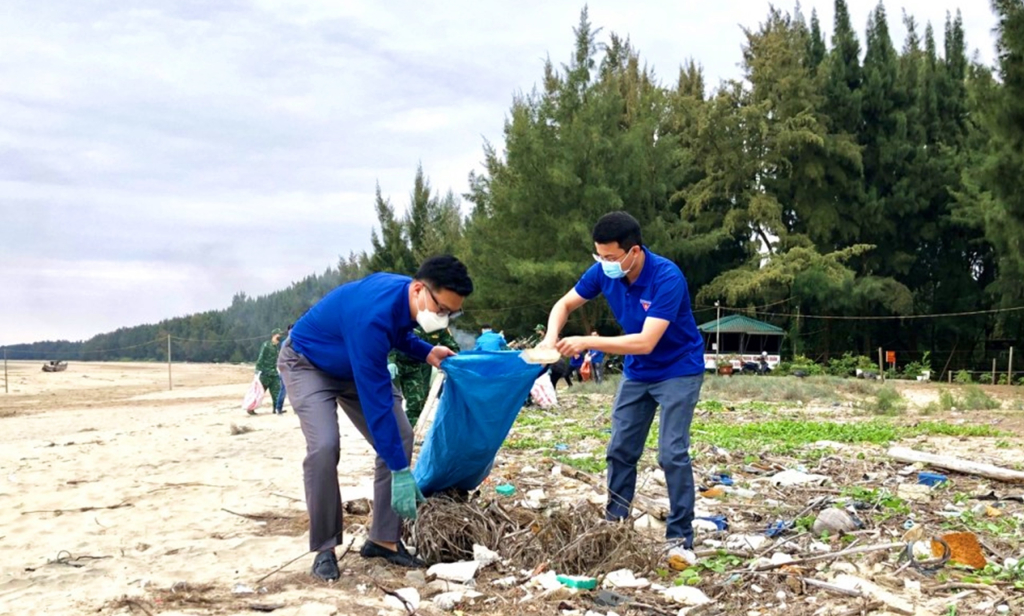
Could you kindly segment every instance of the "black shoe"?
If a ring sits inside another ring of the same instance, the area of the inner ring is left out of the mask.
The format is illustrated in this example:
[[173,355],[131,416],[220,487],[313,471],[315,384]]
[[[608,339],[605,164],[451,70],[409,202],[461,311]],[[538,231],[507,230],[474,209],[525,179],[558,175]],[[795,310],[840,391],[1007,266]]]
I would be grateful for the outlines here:
[[399,540],[397,551],[393,551],[368,539],[363,545],[360,551],[360,555],[364,558],[383,558],[392,564],[408,568],[426,568],[426,563],[419,559],[409,553],[403,544]]
[[257,413],[253,410],[249,410],[247,411],[248,415],[255,416]]
[[318,553],[314,561],[311,572],[314,577],[324,581],[332,581],[337,580],[340,576],[336,556],[333,549],[323,551]]

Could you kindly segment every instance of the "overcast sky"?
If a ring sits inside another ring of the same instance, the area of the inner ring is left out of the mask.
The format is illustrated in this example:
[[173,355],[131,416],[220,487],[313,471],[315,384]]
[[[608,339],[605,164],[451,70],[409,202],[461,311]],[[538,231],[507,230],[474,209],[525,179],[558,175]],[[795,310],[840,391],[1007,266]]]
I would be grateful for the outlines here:
[[[531,90],[541,77],[544,58],[567,62],[582,2],[519,1],[359,2],[352,0],[5,0],[0,15],[0,336],[0,345],[46,339],[81,339],[117,328],[227,306],[235,292],[262,295],[335,263],[339,255],[369,248],[375,182],[403,210],[419,161],[436,189],[465,192],[468,172],[478,169],[484,138],[500,146],[504,120],[514,93]],[[767,0],[646,2],[590,1],[590,20],[604,31],[627,35],[664,81],[673,81],[681,62],[692,56],[704,66],[709,84],[739,76],[741,25],[756,26],[769,9]],[[901,9],[934,24],[940,38],[945,14],[962,4],[968,46],[991,64],[994,20],[986,1],[905,0],[886,4],[897,48],[902,45]],[[872,0],[847,0],[861,40]],[[802,4],[807,17],[816,8],[828,35],[832,28],[832,0]]]

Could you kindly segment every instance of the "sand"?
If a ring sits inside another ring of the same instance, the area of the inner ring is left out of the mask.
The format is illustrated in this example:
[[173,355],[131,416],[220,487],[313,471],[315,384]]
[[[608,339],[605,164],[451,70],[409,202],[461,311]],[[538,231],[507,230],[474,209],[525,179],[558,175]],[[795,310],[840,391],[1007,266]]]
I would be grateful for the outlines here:
[[[41,362],[10,362],[9,393],[0,395],[0,614],[246,614],[251,604],[279,604],[278,614],[378,613],[381,593],[359,593],[355,582],[330,585],[311,582],[306,574],[313,558],[309,554],[257,586],[256,580],[303,553],[308,546],[301,472],[304,444],[295,414],[273,415],[267,400],[257,417],[248,417],[239,405],[252,375],[252,366],[181,364],[173,365],[173,391],[168,391],[166,364],[72,362],[65,373],[42,373]],[[342,420],[341,482],[344,500],[371,496],[373,452],[349,424]],[[275,513],[279,519],[262,522],[224,511],[242,514]],[[232,592],[238,584],[267,592],[247,595]],[[232,424],[253,431],[233,435]]]

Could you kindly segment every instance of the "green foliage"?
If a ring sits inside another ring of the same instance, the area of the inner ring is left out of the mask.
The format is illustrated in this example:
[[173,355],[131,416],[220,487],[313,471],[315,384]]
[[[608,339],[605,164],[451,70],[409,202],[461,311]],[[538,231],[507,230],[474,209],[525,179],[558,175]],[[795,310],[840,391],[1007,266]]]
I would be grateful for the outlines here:
[[886,385],[878,390],[874,402],[867,407],[870,412],[877,415],[887,415],[889,416],[902,414],[907,409],[907,402],[899,392],[892,386]]
[[966,370],[959,370],[954,376],[954,382],[960,384],[972,384],[974,381],[970,373]]
[[873,370],[877,371],[877,365],[868,357],[861,355],[854,355],[849,352],[845,352],[842,357],[831,358],[826,369],[827,373],[833,376],[847,377],[856,375],[857,370]]

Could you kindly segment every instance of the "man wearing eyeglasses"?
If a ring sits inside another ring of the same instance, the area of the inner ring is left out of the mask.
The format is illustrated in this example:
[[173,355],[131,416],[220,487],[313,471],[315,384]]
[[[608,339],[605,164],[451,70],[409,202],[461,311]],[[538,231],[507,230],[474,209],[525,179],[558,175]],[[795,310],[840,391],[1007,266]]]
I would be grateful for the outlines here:
[[416,324],[426,333],[442,330],[461,313],[463,301],[474,289],[465,266],[453,256],[439,256],[426,260],[413,278],[380,272],[336,288],[311,308],[295,325],[279,356],[278,366],[306,440],[307,452],[303,465],[306,500],[310,521],[310,550],[317,553],[311,574],[324,581],[340,577],[334,550],[342,536],[342,509],[337,467],[341,455],[337,408],[341,409],[377,453],[374,486],[372,526],[360,554],[366,558],[379,557],[402,567],[424,567],[424,563],[410,554],[400,540],[401,518],[416,519],[416,507],[423,499],[409,470],[414,436],[388,369],[388,354],[392,348],[435,367],[455,352],[443,345],[432,346],[412,333]]
[[[668,562],[677,569],[697,563],[693,551],[694,481],[689,453],[690,425],[703,380],[703,343],[693,317],[687,283],[680,269],[671,261],[652,252],[643,245],[640,225],[630,214],[621,211],[609,213],[597,221],[592,233],[597,263],[587,270],[575,286],[553,306],[549,316],[547,333],[541,345],[557,348],[566,358],[589,351],[626,355],[624,371],[612,409],[612,433],[607,449],[609,499],[605,513],[608,520],[629,520],[639,461],[657,408],[661,407],[659,439],[659,462],[666,475],[670,504],[666,533]],[[570,313],[602,294],[626,334],[619,336],[576,336],[557,339]]]

